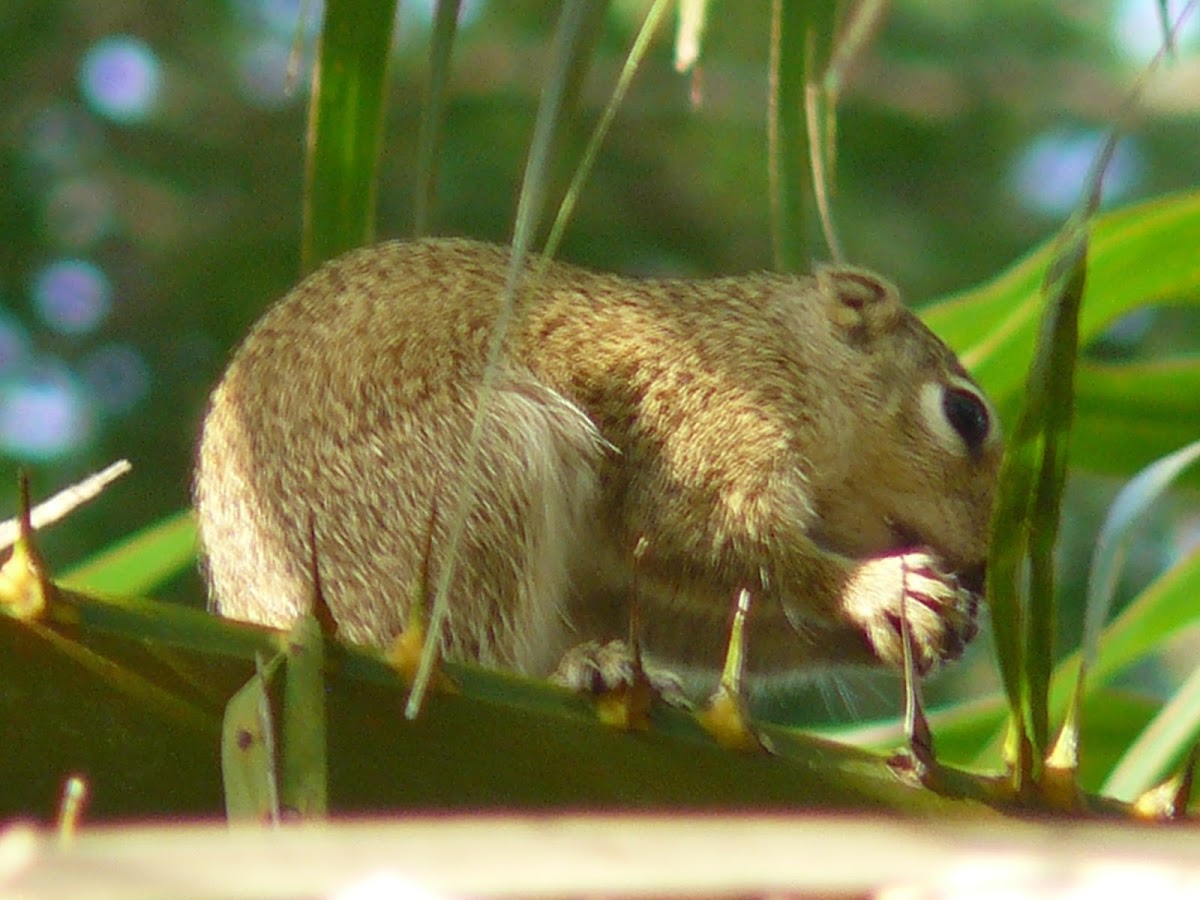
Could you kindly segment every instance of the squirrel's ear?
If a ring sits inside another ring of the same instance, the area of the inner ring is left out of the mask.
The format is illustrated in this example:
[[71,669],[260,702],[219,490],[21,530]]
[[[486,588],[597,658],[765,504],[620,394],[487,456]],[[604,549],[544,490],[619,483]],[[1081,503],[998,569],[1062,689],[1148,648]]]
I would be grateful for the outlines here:
[[851,340],[860,341],[890,330],[902,313],[902,307],[897,290],[891,283],[868,271],[853,268],[825,266],[816,270],[817,285],[832,323],[846,332]]

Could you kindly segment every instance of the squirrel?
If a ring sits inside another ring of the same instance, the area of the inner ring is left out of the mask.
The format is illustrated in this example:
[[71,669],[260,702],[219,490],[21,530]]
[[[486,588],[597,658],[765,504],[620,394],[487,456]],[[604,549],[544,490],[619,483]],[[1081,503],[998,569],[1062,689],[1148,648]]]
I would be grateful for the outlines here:
[[[481,399],[488,348],[504,294],[510,248],[459,239],[389,242],[351,252],[315,271],[264,315],[236,353],[210,401],[200,440],[194,494],[212,609],[226,616],[284,628],[312,602],[314,563],[340,638],[383,648],[396,637],[448,558],[444,548],[455,503],[470,504],[453,571],[442,648],[448,658],[545,676],[571,647],[625,637],[636,593],[642,646],[650,662],[683,673],[720,669],[736,594],[751,591],[746,670],[758,682],[850,665],[903,666],[902,615],[906,617],[918,672],[959,655],[974,633],[1002,443],[996,413],[950,349],[905,308],[891,284],[857,267],[824,267],[807,276],[759,274],[698,280],[627,278],[550,262],[538,277],[528,262],[487,395]],[[483,418],[474,467],[465,467],[474,418],[482,400]]]

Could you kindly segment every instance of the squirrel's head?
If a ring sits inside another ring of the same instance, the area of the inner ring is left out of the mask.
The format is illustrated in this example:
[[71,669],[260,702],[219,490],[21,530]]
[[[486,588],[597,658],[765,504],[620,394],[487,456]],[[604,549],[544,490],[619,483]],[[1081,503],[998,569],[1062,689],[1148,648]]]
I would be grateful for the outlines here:
[[850,442],[841,442],[841,464],[833,467],[841,484],[819,491],[817,512],[821,522],[818,542],[845,554],[862,557],[909,547],[929,547],[954,570],[981,577],[986,556],[991,512],[1002,451],[1000,423],[992,406],[949,348],[902,305],[894,288],[874,275],[856,269],[830,268],[816,274],[821,298],[827,305],[830,332],[837,346],[838,376],[835,380],[843,408],[854,410],[853,420],[844,424]]

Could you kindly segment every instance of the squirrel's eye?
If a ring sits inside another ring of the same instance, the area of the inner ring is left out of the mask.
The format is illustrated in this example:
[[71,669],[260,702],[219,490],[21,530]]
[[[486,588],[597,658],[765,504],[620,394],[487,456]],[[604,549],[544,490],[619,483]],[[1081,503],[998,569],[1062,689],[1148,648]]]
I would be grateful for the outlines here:
[[978,395],[966,389],[954,387],[947,387],[944,392],[942,406],[946,419],[960,436],[969,450],[974,453],[980,450],[990,431],[990,417],[987,407]]

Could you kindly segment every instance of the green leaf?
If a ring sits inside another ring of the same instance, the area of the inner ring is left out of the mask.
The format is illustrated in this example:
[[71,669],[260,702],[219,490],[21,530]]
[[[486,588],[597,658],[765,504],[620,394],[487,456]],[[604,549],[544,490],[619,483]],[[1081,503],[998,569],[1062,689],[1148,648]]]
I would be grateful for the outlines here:
[[1142,733],[1128,748],[1101,789],[1107,794],[1118,799],[1131,801],[1154,786],[1175,766],[1188,755],[1200,736],[1200,666],[1197,666],[1190,676]]
[[[1119,689],[1096,686],[1085,700],[1081,744],[1086,750],[1080,762],[1079,779],[1084,790],[1097,791],[1128,747],[1161,710],[1162,704],[1150,698]],[[940,763],[963,766],[980,771],[993,771],[999,762],[996,735],[1006,718],[1006,706],[1001,694],[989,694],[930,713],[929,720],[936,737],[937,755]],[[904,723],[898,718],[880,722],[821,729],[818,733],[838,741],[886,752],[902,745],[904,738]]]
[[[1157,303],[1198,304],[1200,294],[1200,191],[1165,197],[1098,216],[1092,221],[1086,287],[1079,323],[1081,343],[1096,337],[1114,320],[1136,309]],[[1200,428],[1200,360],[1183,359],[1124,364],[1084,363],[1077,372],[1077,409],[1071,444],[1071,464],[1127,476],[1193,439]],[[1043,305],[1036,288],[1049,263],[1053,248],[1047,243],[986,284],[933,304],[922,313],[928,324],[961,353],[963,359],[1009,419],[1023,395],[1019,374],[1032,358],[1034,327]],[[1175,577],[1170,573],[1149,589],[1105,631],[1095,675],[1099,684],[1117,668],[1154,649],[1165,633],[1187,618],[1186,597],[1175,590]],[[1070,690],[1063,678],[1074,678],[1077,656],[1062,663],[1052,679],[1050,713],[1062,716]],[[1024,629],[1001,614],[996,636],[998,643],[1012,643]],[[976,762],[987,766],[996,763],[997,744],[992,743]],[[997,513],[1010,522],[1019,521],[1019,509]],[[1181,584],[1192,582],[1180,569]]]
[[809,136],[805,116],[805,86],[817,81],[826,64],[833,42],[836,2],[806,3],[796,0],[773,0],[771,25],[770,100],[768,112],[768,143],[773,254],[776,269],[790,272],[807,271],[812,265],[812,252],[808,242],[810,224],[808,211],[814,208],[814,183],[810,160]]
[[[510,258],[499,314],[493,323],[472,428],[462,464],[464,472],[475,467],[486,409],[508,327],[518,300],[520,277],[542,219],[556,138],[568,109],[573,106],[601,29],[608,3],[591,0],[567,0],[562,7],[551,52],[552,66],[541,98],[519,198]],[[428,635],[405,713],[410,718],[417,716],[429,683],[440,644],[440,634],[448,613],[448,593],[454,570],[455,559],[466,527],[468,508],[465,496],[450,513],[445,553],[450,562],[441,568],[434,588]]]
[[66,569],[56,581],[60,586],[80,592],[132,597],[148,595],[195,563],[196,549],[196,530],[194,518],[190,510],[184,510],[119,541],[76,566]]
[[277,739],[271,699],[272,688],[285,655],[278,652],[266,663],[260,655],[256,660],[255,672],[242,688],[235,693],[227,705],[223,716],[220,747],[222,780],[226,814],[230,821],[242,820],[260,822],[279,821],[280,803],[276,760],[277,754]]
[[416,173],[416,190],[414,202],[414,234],[420,236],[426,234],[429,227],[436,186],[436,165],[446,88],[449,78],[450,60],[456,33],[461,4],[460,0],[438,0],[430,49],[430,71],[424,99],[418,142]]
[[540,101],[520,193],[513,235],[513,256],[510,268],[510,277],[521,271],[525,255],[534,244],[544,212],[546,195],[551,181],[554,153],[564,122],[576,105],[579,92],[598,39],[608,3],[591,0],[568,0],[563,5],[551,51],[551,67]]
[[1177,52],[1177,40],[1175,34],[1175,29],[1172,25],[1169,0],[1157,0],[1157,10],[1163,49],[1167,56],[1174,57]]
[[[752,806],[924,811],[979,810],[975,802],[950,801],[900,784],[880,757],[783,729],[765,728],[776,754],[723,751],[683,710],[656,709],[651,732],[633,736],[602,724],[588,700],[542,682],[469,666],[447,666],[461,693],[433,696],[416,722],[402,717],[405,684],[374,652],[347,646],[326,674],[329,695],[329,803],[342,812],[408,808],[647,807],[667,804],[723,808]],[[252,689],[227,721],[224,742],[219,738],[219,710],[255,672],[255,659],[277,657],[279,633],[160,603],[119,604],[73,596],[65,599],[56,619],[35,626],[56,636],[54,641],[32,640],[32,625],[0,615],[0,707],[22,706],[20,740],[0,741],[0,815],[37,809],[56,792],[64,767],[83,767],[96,790],[97,817],[220,812],[219,755],[239,747],[239,727],[258,743],[258,755],[239,776],[247,786],[245,809],[257,815],[269,797],[267,751],[280,732],[267,724],[271,690]],[[102,654],[111,666],[153,683],[170,704],[147,699],[132,679],[97,679],[77,665],[79,654]],[[178,721],[177,706],[201,706],[204,721]],[[158,661],[168,653],[176,660],[169,670]],[[100,733],[103,741],[78,739]]]
[[327,811],[327,726],[325,698],[326,639],[316,615],[309,613],[298,619],[288,634],[280,735],[281,739],[279,775],[280,801],[284,808],[304,818],[323,817]]
[[[1151,460],[1160,458],[1189,442],[1200,430],[1200,359],[1170,359],[1119,365],[1086,363],[1081,366],[1078,377],[1077,416],[1071,451],[1072,464],[1083,469],[1114,475],[1126,475],[1139,470]],[[1200,474],[1183,477],[1192,485],[1200,483]]]
[[1176,478],[1200,453],[1200,441],[1147,468],[1123,488],[1110,508],[1097,539],[1089,574],[1078,673],[1053,755],[1056,767],[1074,769],[1078,767],[1078,751],[1087,675],[1094,665],[1099,649],[1100,633],[1109,616],[1130,533],[1135,523]]
[[1000,475],[987,575],[997,656],[1013,722],[1018,778],[1025,779],[1033,757],[1040,760],[1049,741],[1046,694],[1053,657],[1053,553],[1058,527],[1058,513],[1066,467],[1066,442],[1073,406],[1073,372],[1078,343],[1077,318],[1084,285],[1088,235],[1086,217],[1072,216],[1059,239],[1043,288],[1047,301],[1035,355],[1027,376],[1024,405],[1009,442]]
[[[1056,626],[1055,555],[1075,399],[1075,372],[1080,340],[1080,314],[1087,278],[1091,223],[1100,204],[1103,178],[1117,147],[1117,134],[1111,131],[1088,173],[1085,193],[1054,242],[1042,286],[1044,303],[1033,360],[1029,367],[1023,399],[1000,472],[987,569],[987,594],[992,605],[998,663],[1010,707],[1009,758],[1017,794],[1041,780],[1041,766],[1049,748],[1049,686],[1054,657],[1054,631]],[[1054,766],[1076,768],[1075,744]]]
[[1110,507],[1096,542],[1089,573],[1079,678],[1081,683],[1098,657],[1101,630],[1108,619],[1117,586],[1117,579],[1122,567],[1133,528],[1151,505],[1159,499],[1184,470],[1200,458],[1200,441],[1196,441],[1145,469],[1123,487]]
[[[1094,684],[1102,684],[1118,672],[1148,655],[1185,627],[1196,623],[1198,614],[1197,598],[1200,594],[1200,548],[1172,567],[1144,590],[1106,627],[1099,641],[1099,650],[1090,679]],[[1077,676],[1080,656],[1077,652],[1060,664],[1052,684],[1052,696],[1056,710],[1064,708],[1071,684]]]
[[326,0],[317,65],[314,71],[308,135],[308,149],[302,247],[302,268],[307,273],[324,261],[373,240],[378,167],[391,40],[397,0]]
[[661,21],[672,5],[670,0],[655,0],[644,21],[626,59],[613,94],[606,106],[600,121],[595,128],[560,205],[544,250],[545,257],[552,258],[555,254],[610,125],[655,34]]
[[[1117,673],[1150,654],[1185,627],[1195,624],[1197,617],[1197,598],[1200,594],[1200,549],[1197,549],[1162,575],[1140,593],[1104,630],[1099,640],[1099,653],[1085,688],[1085,696],[1093,696]],[[1057,719],[1065,715],[1078,674],[1081,655],[1078,650],[1059,663],[1051,680],[1049,699],[1050,714]],[[984,767],[995,765],[998,760],[998,742],[994,740],[974,759],[974,765]],[[989,710],[980,717],[989,722],[994,737],[1003,717]]]
[[[1092,222],[1088,262],[1087,285],[1079,321],[1080,341],[1085,345],[1121,316],[1140,308],[1159,303],[1200,305],[1200,201],[1200,190],[1160,198],[1097,216]],[[1013,412],[1022,392],[1022,376],[1033,357],[1037,324],[1043,305],[1038,289],[1052,255],[1052,242],[1048,242],[987,283],[958,294],[938,300],[921,311],[924,321],[960,354],[964,364],[982,384],[1001,412]],[[1192,432],[1186,438],[1143,458],[1132,472],[1194,437],[1200,419],[1191,420]],[[1087,396],[1089,368],[1080,371],[1079,395]]]

